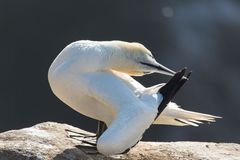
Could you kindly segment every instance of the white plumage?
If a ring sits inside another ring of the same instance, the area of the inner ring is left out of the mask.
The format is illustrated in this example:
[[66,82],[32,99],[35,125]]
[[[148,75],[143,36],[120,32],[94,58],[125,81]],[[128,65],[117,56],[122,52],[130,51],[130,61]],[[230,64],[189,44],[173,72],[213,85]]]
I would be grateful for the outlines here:
[[174,103],[170,102],[161,114],[155,119],[158,113],[158,107],[163,99],[162,95],[157,91],[165,84],[160,84],[152,87],[146,88],[130,76],[139,76],[156,72],[173,76],[174,72],[156,62],[149,50],[139,43],[131,43],[119,41],[77,41],[69,45],[59,54],[50,67],[48,76],[50,85],[52,90],[57,97],[73,109],[82,114],[97,120],[105,122],[108,128],[100,137],[97,142],[97,149],[101,154],[109,155],[121,153],[135,145],[141,138],[146,129],[152,124],[176,125],[179,126],[188,125],[197,126],[204,121],[214,121],[214,119],[220,117],[195,112],[187,111],[180,108]]

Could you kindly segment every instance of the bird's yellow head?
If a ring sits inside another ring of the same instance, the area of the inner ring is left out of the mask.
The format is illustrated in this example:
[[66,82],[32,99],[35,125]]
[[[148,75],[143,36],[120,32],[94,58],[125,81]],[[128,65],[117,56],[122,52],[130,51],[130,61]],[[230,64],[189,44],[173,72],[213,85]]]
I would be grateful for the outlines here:
[[113,47],[112,51],[114,55],[115,60],[112,62],[114,62],[113,67],[114,65],[113,70],[115,70],[126,73],[132,76],[141,76],[147,74],[155,73],[159,73],[172,76],[175,72],[165,67],[157,62],[150,51],[140,43],[132,42],[132,43],[120,41],[111,41]]

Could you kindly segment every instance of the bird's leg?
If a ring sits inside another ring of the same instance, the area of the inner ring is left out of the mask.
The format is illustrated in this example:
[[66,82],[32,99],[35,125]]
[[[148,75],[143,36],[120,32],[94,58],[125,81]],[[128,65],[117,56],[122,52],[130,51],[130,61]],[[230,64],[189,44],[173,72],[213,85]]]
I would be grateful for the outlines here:
[[76,145],[75,147],[80,149],[86,153],[89,154],[98,154],[97,148],[96,147],[96,143],[98,139],[107,128],[106,124],[104,122],[100,121],[98,121],[98,126],[96,134],[94,135],[89,134],[81,133],[66,129],[67,132],[71,133],[73,133],[68,136],[71,138],[80,141],[81,143],[80,145]]
[[107,126],[104,122],[100,121],[98,121],[98,126],[96,134],[97,139],[98,141],[98,139],[107,128]]
[[[86,145],[77,145],[76,147],[84,151],[85,153],[90,154],[99,154],[99,152],[97,150],[96,146],[96,142],[91,142],[86,140],[81,140],[81,143],[83,144],[87,144],[87,147]],[[95,137],[96,137],[96,141],[98,140],[98,139],[107,128],[106,124],[104,122],[100,121],[98,121],[98,126],[97,131]]]
[[106,124],[104,122],[100,121],[98,121],[98,127],[96,133],[96,135],[87,134],[74,131],[67,129],[64,130],[71,133],[74,133],[68,136],[71,138],[79,138],[77,137],[86,138],[96,138],[98,139],[107,128]]
[[71,131],[73,130],[66,129],[65,131],[69,132],[68,133],[68,137],[76,140],[81,142],[82,145],[79,146],[82,146],[95,147],[96,149],[96,138],[97,138],[96,134],[89,134],[81,132]]
[[96,138],[96,135],[87,134],[74,131],[67,129],[64,130],[67,132],[72,133],[74,134],[67,135],[71,138],[79,138],[77,137],[86,138]]

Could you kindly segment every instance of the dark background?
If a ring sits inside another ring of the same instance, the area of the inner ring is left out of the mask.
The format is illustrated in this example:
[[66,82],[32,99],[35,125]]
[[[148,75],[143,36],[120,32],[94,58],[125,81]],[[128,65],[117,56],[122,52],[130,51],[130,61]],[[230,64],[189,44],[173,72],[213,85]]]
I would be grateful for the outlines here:
[[[240,1],[220,0],[211,1],[197,0],[193,1],[163,0],[142,1],[138,0],[108,1],[104,0],[70,1],[53,0],[49,1],[35,0],[0,0],[0,66],[1,70],[0,77],[0,131],[16,129],[33,125],[40,122],[51,121],[66,123],[92,131],[96,128],[96,122],[81,115],[68,107],[56,98],[51,91],[47,79],[48,68],[54,59],[65,46],[74,41],[83,39],[98,40],[120,40],[140,42],[150,49],[160,63],[174,70],[178,70],[185,66],[193,70],[192,78],[179,93],[174,100],[186,109],[208,113],[225,117],[215,123],[203,125],[197,128],[193,127],[153,126],[144,135],[144,140],[170,141],[187,140],[225,142],[240,142],[240,61]],[[149,86],[167,81],[169,77],[154,74],[137,79],[146,86]]]

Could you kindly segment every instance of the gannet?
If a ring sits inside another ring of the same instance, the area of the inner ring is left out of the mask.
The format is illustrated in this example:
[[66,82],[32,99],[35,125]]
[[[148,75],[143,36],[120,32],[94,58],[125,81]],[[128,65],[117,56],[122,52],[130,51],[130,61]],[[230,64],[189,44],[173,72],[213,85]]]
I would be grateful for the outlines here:
[[[197,126],[203,121],[214,122],[216,118],[221,117],[196,112],[188,111],[181,108],[177,104],[170,101],[179,89],[188,79],[189,75],[185,76],[186,68],[176,73],[157,62],[150,51],[144,45],[134,42],[131,43],[122,41],[99,41],[81,40],[72,43],[65,47],[55,59],[49,68],[48,77],[50,86],[54,94],[63,102],[76,111],[88,117],[98,120],[100,125],[100,129],[97,138],[96,147],[99,152],[105,155],[111,155],[123,153],[127,151],[139,142],[145,130],[149,128],[151,124],[156,124],[180,126],[190,125]],[[174,77],[166,84],[160,84],[150,87],[145,87],[131,76],[141,76],[152,73],[158,73],[168,75]]]

